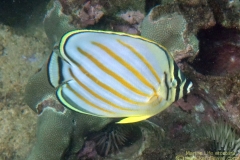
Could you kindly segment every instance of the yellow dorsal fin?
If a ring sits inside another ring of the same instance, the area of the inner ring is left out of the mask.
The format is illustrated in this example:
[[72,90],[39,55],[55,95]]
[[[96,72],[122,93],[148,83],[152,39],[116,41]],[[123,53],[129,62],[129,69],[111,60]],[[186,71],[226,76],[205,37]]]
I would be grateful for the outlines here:
[[121,120],[118,122],[116,122],[120,124],[127,123],[132,123],[137,122],[148,119],[148,118],[152,116],[150,115],[146,115],[144,116],[130,117],[125,118]]

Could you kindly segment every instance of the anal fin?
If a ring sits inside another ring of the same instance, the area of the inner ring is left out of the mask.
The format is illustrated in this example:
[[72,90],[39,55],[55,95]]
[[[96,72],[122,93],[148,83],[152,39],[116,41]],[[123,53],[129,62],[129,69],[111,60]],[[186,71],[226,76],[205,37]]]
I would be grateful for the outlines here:
[[144,116],[140,116],[132,117],[128,117],[123,119],[116,123],[122,124],[127,123],[132,123],[137,122],[148,119],[148,118],[152,116],[150,115],[146,115]]

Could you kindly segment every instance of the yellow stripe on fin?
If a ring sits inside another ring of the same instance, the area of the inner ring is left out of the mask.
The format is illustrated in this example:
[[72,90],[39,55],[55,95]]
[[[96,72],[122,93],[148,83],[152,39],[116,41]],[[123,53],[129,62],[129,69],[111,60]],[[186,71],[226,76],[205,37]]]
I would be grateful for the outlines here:
[[137,122],[148,119],[148,118],[152,116],[153,115],[146,115],[144,116],[130,117],[125,118],[121,120],[118,122],[116,122],[120,124],[127,123],[132,123]]

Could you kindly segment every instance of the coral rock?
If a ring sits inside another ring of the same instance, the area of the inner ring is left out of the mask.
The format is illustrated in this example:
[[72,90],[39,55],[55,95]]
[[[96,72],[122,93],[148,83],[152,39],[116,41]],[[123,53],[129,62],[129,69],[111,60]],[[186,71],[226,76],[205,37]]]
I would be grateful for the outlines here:
[[89,0],[88,2],[84,4],[82,9],[80,10],[79,15],[73,18],[72,24],[78,28],[84,28],[90,25],[93,25],[99,21],[104,14],[103,9],[103,7],[101,5],[97,4],[93,6]]
[[128,11],[128,12],[120,14],[119,17],[120,17],[124,20],[130,24],[140,24],[144,18],[144,14],[143,14],[139,11]]
[[175,5],[160,6],[162,5],[153,8],[143,21],[142,26],[142,30],[141,35],[144,37],[148,38],[157,42],[161,44],[167,48],[174,57],[175,58],[180,54],[184,53],[186,58],[187,57],[189,53],[196,53],[198,50],[198,42],[197,38],[193,35],[189,34],[187,34],[187,22],[184,17],[180,12],[178,7]]
[[216,21],[213,13],[211,8],[206,0],[194,0],[188,1],[182,0],[178,0],[179,5],[178,5],[181,12],[185,18],[188,24],[188,32],[190,33],[197,34],[200,29],[206,29],[212,27],[216,24]]
[[114,25],[113,28],[114,31],[122,32],[130,34],[139,35],[140,35],[140,32],[137,28],[137,26],[123,25]]
[[40,114],[38,115],[37,132],[37,140],[27,160],[40,160],[45,159],[58,160],[63,157],[71,159],[77,159],[77,153],[82,147],[84,143],[84,138],[89,134],[94,131],[98,131],[112,120],[107,118],[102,118],[81,114],[75,112],[67,109],[62,110],[58,110],[60,104],[56,100],[53,104],[53,98],[46,98],[43,102],[44,107]]
[[75,29],[75,28],[73,25],[69,24],[70,18],[71,20],[70,16],[68,16],[62,13],[62,8],[61,4],[57,1],[54,1],[54,5],[52,9],[48,11],[45,17],[44,22],[44,28],[50,42],[51,46],[57,43],[58,44],[60,40],[60,39],[63,35],[65,33],[68,31]]
[[216,0],[212,1],[209,1],[209,4],[212,10],[218,24],[220,24],[225,27],[230,28],[240,28],[240,23],[239,19],[240,17],[240,2],[237,0]]

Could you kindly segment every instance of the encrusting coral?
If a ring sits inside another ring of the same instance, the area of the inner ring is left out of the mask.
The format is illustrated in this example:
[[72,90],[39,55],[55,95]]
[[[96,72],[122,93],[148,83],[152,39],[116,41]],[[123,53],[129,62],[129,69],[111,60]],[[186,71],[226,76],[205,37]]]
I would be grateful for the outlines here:
[[68,31],[75,29],[75,27],[69,23],[70,19],[70,16],[66,15],[61,12],[62,8],[60,2],[56,1],[54,1],[53,7],[48,11],[45,17],[44,22],[44,27],[46,35],[47,35],[50,42],[50,45],[53,46],[54,44],[58,44],[60,39],[63,35],[65,33]]
[[[38,114],[37,133],[37,140],[27,160],[31,160],[52,159],[50,160],[67,159],[71,160],[81,159],[85,157],[92,158],[96,158],[102,156],[113,156],[118,155],[119,159],[122,157],[136,159],[133,157],[138,157],[144,149],[159,143],[158,138],[159,128],[150,123],[137,124],[132,128],[121,124],[121,128],[115,129],[116,123],[111,126],[107,127],[107,132],[105,128],[111,122],[115,123],[111,118],[102,118],[78,113],[65,108],[57,101],[53,95],[49,96],[36,106]],[[132,132],[140,134],[144,134],[144,141],[142,136],[135,137],[135,134],[131,135],[127,132]],[[113,137],[117,137],[115,131],[116,133],[124,136],[122,140],[117,140]],[[94,136],[84,143],[86,139],[89,135],[93,135],[94,132]],[[119,152],[127,147],[131,148],[124,151],[125,152]],[[93,141],[95,141],[100,145],[95,145]],[[107,137],[111,135],[110,139],[105,137],[105,133]],[[96,148],[99,152],[94,153]],[[118,145],[121,146],[118,151]],[[126,138],[129,141],[125,141],[125,136]],[[28,86],[32,88],[36,86]],[[89,143],[93,145],[88,146]],[[135,141],[136,137],[138,141]]]
[[107,119],[104,119],[96,117],[83,115],[78,115],[80,114],[69,110],[65,110],[64,112],[58,112],[53,108],[51,108],[55,106],[46,106],[42,113],[39,115],[38,120],[37,127],[38,125],[37,134],[37,140],[28,158],[30,160],[35,159],[33,160],[47,159],[56,160],[61,159],[64,157],[70,159],[77,159],[77,152],[82,148],[84,141],[84,137],[92,132],[100,129],[106,125],[111,120]]
[[179,9],[177,5],[168,5],[164,6],[160,5],[155,7],[150,11],[150,12],[144,19],[142,23],[141,34],[142,36],[157,42],[162,45],[166,47],[176,60],[179,55],[182,59],[183,54],[187,57],[191,54],[190,53],[196,54],[198,51],[198,41],[196,37],[192,34],[189,34],[187,30],[187,22],[182,14],[181,14]]
[[[85,115],[80,115],[77,113],[66,108],[59,103],[55,95],[55,90],[48,82],[46,70],[46,65],[37,72],[30,80],[26,88],[26,94],[25,99],[27,103],[34,111],[38,113],[38,120],[37,141],[30,154],[28,158],[29,160],[36,159],[34,160],[43,159],[60,159],[65,156],[76,157],[77,150],[80,150],[84,142],[84,137],[88,134],[93,131],[97,131],[113,120],[106,118],[102,118]],[[77,141],[72,141],[74,139]]]

